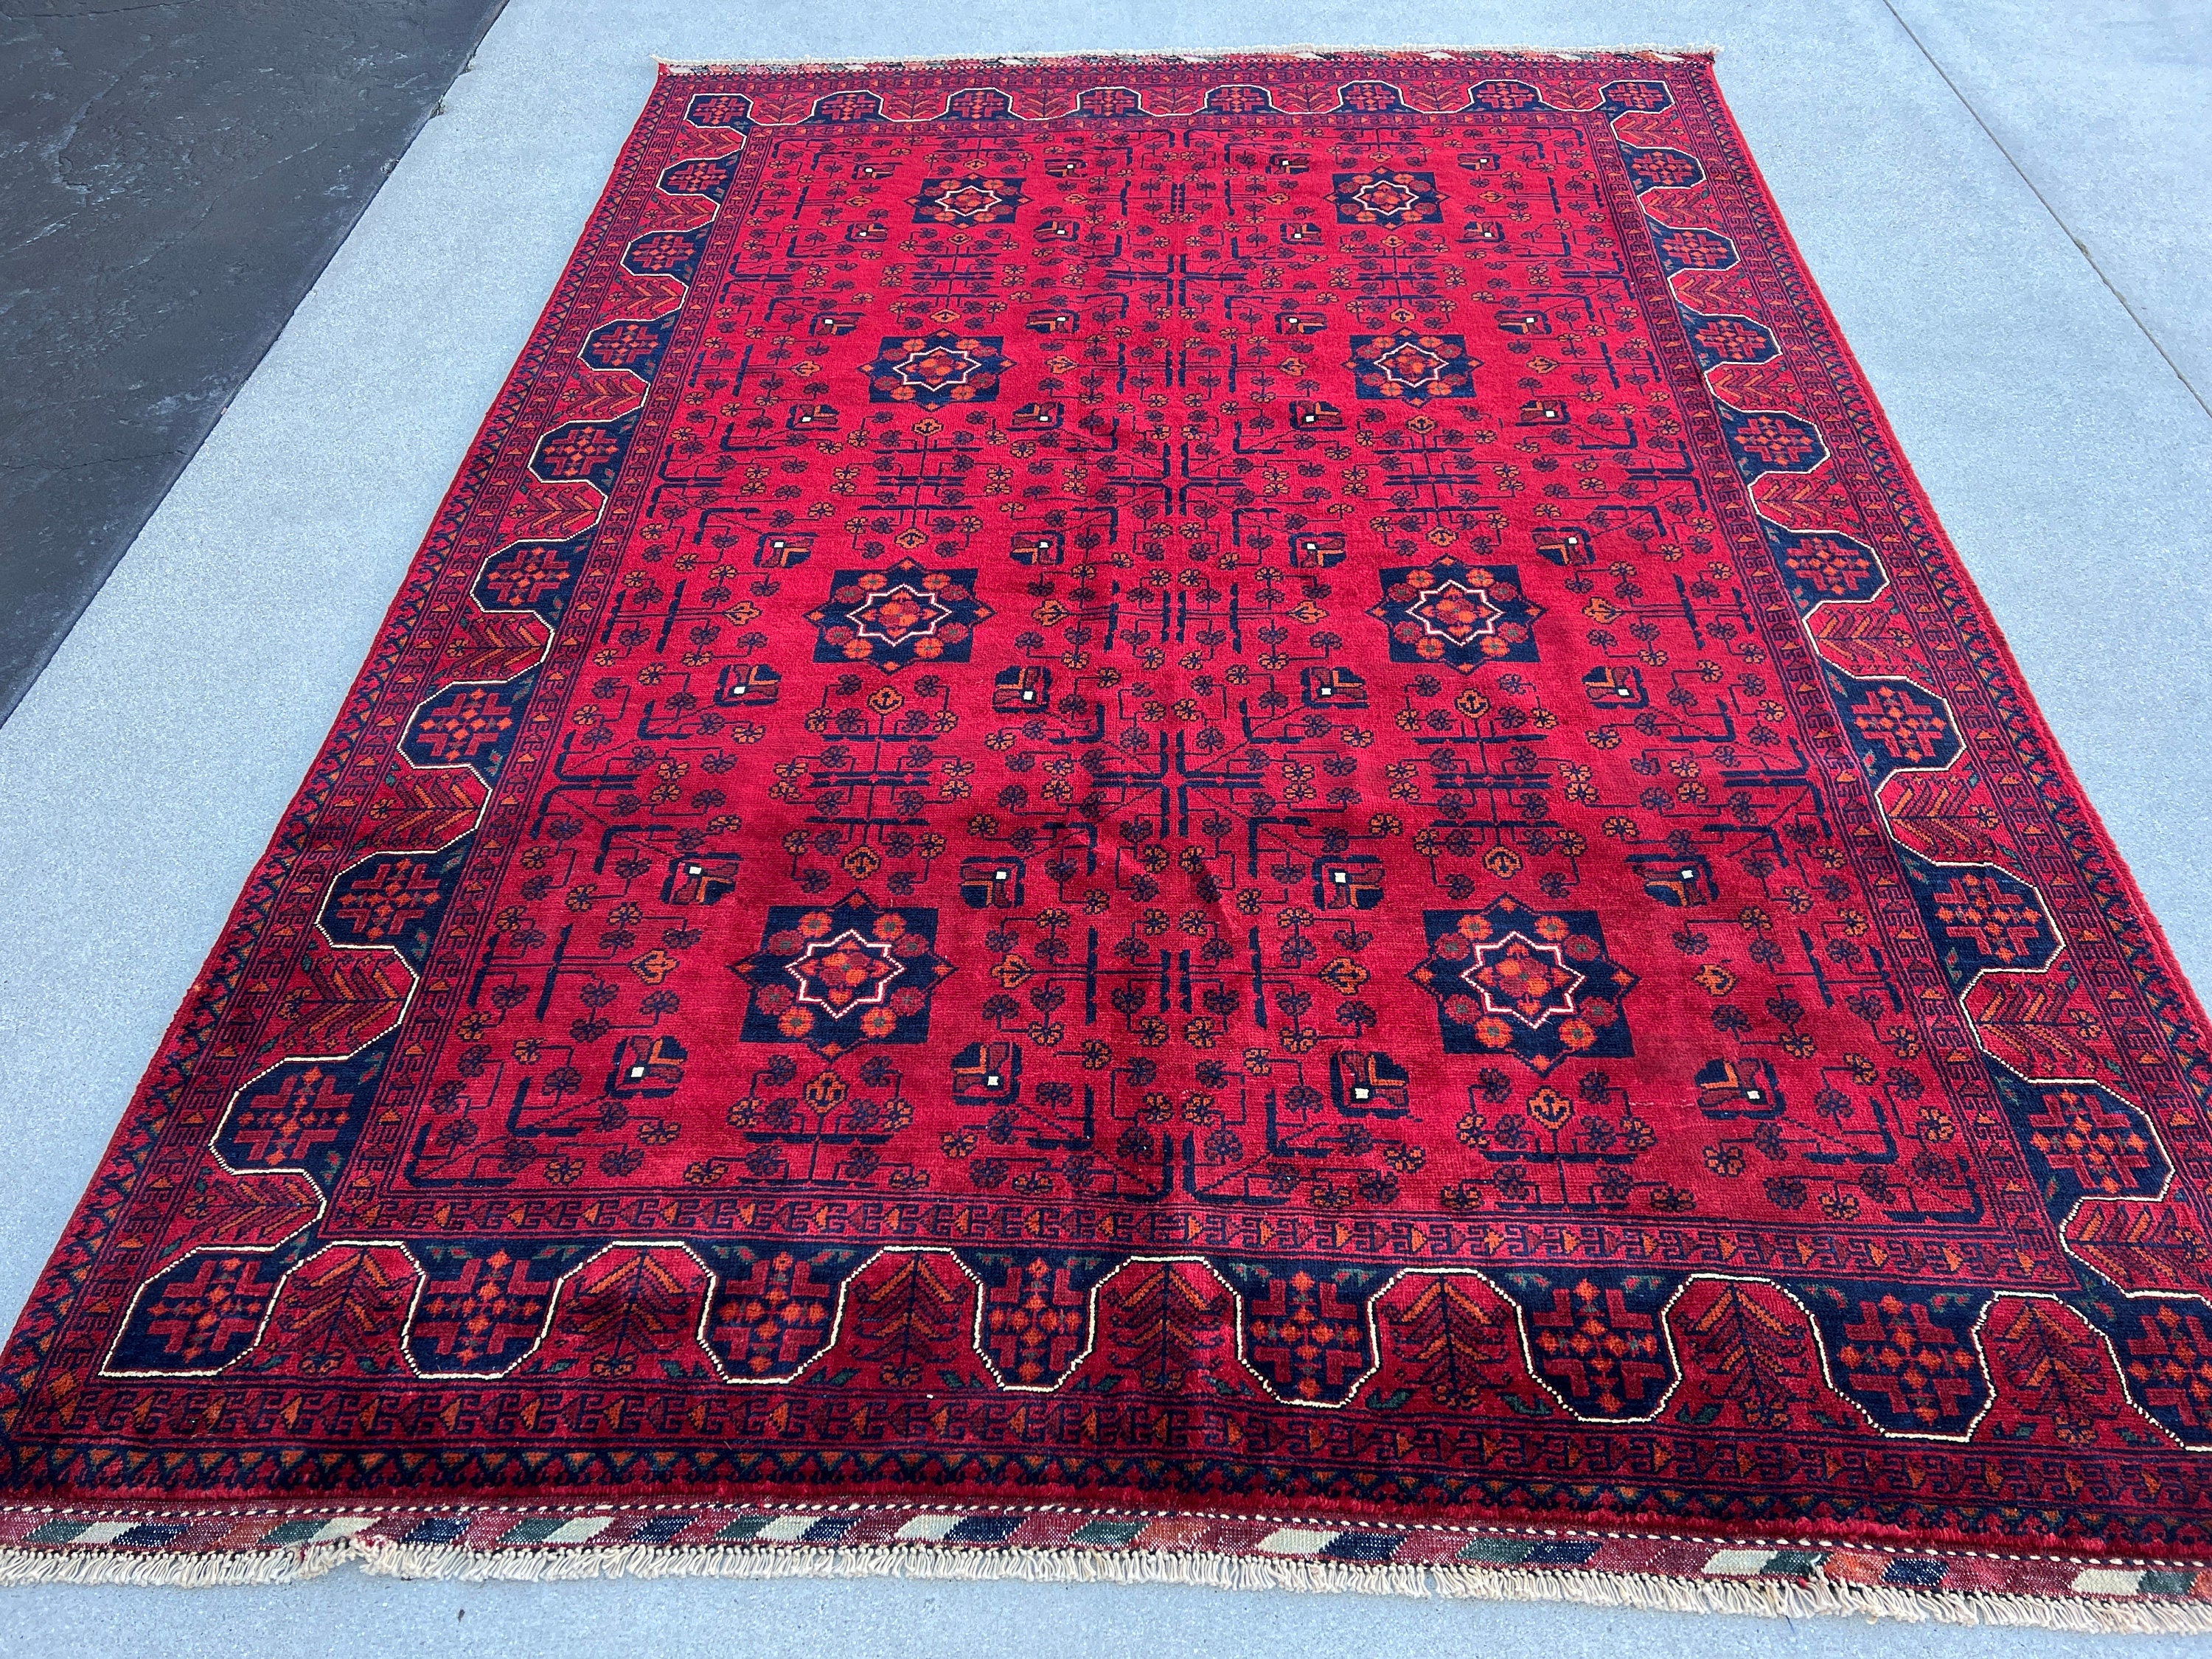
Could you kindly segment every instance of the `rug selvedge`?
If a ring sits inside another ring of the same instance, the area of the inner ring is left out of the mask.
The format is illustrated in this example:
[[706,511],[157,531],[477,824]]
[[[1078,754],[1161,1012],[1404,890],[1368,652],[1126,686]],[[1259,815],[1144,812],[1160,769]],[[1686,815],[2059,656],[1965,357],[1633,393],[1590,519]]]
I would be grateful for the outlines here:
[[[58,1503],[0,1522],[11,1562],[266,1559],[284,1550],[538,1552],[1006,1547],[1030,1564],[1102,1546],[1042,1510],[864,1509],[819,1519],[704,1504],[643,1521],[585,1498],[656,1488],[982,1500],[994,1487],[1297,1498],[1310,1522],[1149,1520],[1113,1550],[1257,1562],[1860,1583],[1875,1589],[2193,1607],[2212,1364],[2198,1188],[2205,1074],[2191,1000],[1922,503],[1696,60],[1427,55],[1128,62],[1124,89],[1082,61],[666,74],[307,785],[184,1012],[7,1356],[9,1485]],[[1080,177],[1099,154],[1152,143],[1150,215],[1203,228],[1160,125],[1215,142],[1246,203],[1233,261],[1143,264]],[[333,1480],[402,1499],[410,1484],[483,1492],[471,1516],[355,1522],[310,1492]],[[1213,283],[1250,337],[1131,350],[1133,294],[1187,323]],[[641,1168],[703,1126],[652,1104],[726,1073],[728,1152]],[[740,989],[735,1061],[683,1040],[678,1011],[726,966]],[[1668,1164],[1638,1092],[1654,1080],[1693,1091],[1700,1167]],[[1127,925],[1126,969],[1072,968],[1070,890],[1106,867],[1083,909]],[[298,1506],[284,1522],[148,1519],[133,1504],[262,1492]],[[763,878],[781,884],[750,931],[690,962],[714,908]],[[871,301],[852,280],[893,242],[939,302]],[[1392,1049],[1429,1042],[1471,1075],[1447,1112]],[[1397,698],[1382,802],[1318,783],[1370,775],[1371,701]],[[580,981],[552,1036],[466,1045]],[[1695,984],[1715,1016],[1695,1066],[1661,1032]],[[577,1498],[552,1524],[499,1506],[558,1467]],[[440,1432],[540,1433],[538,1418],[583,1428],[545,1449],[440,1446]],[[1540,1545],[1435,1523],[1475,1513],[1568,1524]],[[950,1054],[950,1103],[913,1099],[902,1050]],[[1114,695],[1125,673],[1177,675],[1152,639],[1186,646],[1179,698]],[[1546,652],[1574,658],[1591,716],[1550,706]],[[1745,1221],[1688,1221],[1750,1170],[1765,1182]],[[688,1411],[688,1443],[643,1456],[624,1441]],[[1606,757],[1627,741],[1647,788],[1609,799]],[[886,1418],[837,1394],[866,1376],[910,1397]],[[793,826],[779,844],[720,810],[736,794]],[[1665,1540],[1577,1534],[1596,1517],[1682,1528]],[[1681,312],[1601,316],[1605,283]],[[1529,369],[1502,407],[1484,359]],[[786,757],[748,797],[748,745]],[[1421,1453],[1456,1414],[1472,1446]],[[821,223],[769,246],[778,211]],[[750,382],[762,415],[716,421]],[[1853,1018],[1858,1045],[1806,1070]],[[1008,755],[988,804],[968,780]]]

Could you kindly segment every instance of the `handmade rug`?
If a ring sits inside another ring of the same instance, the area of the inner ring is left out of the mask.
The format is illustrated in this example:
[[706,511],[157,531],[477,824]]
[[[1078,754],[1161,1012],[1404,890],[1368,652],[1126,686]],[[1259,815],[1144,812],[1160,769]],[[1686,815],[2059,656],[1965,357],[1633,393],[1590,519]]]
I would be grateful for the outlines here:
[[1914,483],[1697,55],[1434,52],[668,69],[410,571],[332,732],[174,1024],[4,1355],[0,1577],[215,1582],[295,1577],[349,1559],[415,1574],[907,1572],[1183,1579],[2172,1629],[2212,1626],[2212,1305],[2202,1016]]

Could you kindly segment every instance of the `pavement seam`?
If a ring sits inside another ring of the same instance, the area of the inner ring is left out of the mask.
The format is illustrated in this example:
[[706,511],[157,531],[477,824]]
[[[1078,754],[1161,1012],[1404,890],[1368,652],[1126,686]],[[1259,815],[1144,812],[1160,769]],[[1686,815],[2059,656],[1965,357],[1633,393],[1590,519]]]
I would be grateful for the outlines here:
[[2164,344],[2100,265],[2087,244],[2075,233],[2057,208],[1978,110],[1952,76],[1890,0],[1881,0],[1885,9],[2062,232],[2203,412],[2212,420],[2212,405],[2167,351]]

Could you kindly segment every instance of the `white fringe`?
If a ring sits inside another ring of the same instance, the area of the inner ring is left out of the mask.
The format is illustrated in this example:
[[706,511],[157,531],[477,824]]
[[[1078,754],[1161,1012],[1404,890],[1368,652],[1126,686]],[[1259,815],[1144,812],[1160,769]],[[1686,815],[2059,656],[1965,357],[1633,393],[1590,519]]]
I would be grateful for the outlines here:
[[374,1575],[471,1583],[697,1576],[744,1578],[900,1577],[915,1579],[1185,1584],[1228,1589],[1375,1594],[1485,1601],[1540,1601],[1677,1613],[1798,1617],[1844,1615],[1959,1625],[2043,1628],[2082,1633],[2212,1634],[2212,1603],[2190,1600],[2035,1596],[1916,1589],[1824,1579],[1711,1578],[1572,1570],[1516,1570],[1461,1564],[1366,1565],[1321,1560],[1190,1553],[966,1547],[922,1544],[844,1548],[811,1546],[547,1547],[485,1550],[350,1540],[305,1547],[179,1557],[58,1550],[0,1549],[0,1586],[57,1583],[199,1587],[279,1584],[310,1579],[350,1563]]
[[360,1551],[336,1544],[307,1548],[173,1554],[91,1549],[0,1548],[0,1588],[46,1583],[109,1584],[192,1589],[284,1584],[318,1577],[359,1557]]
[[1504,57],[1561,62],[1614,58],[1665,63],[1716,58],[1722,48],[1713,44],[1669,46],[1649,45],[1559,49],[1524,46],[1328,46],[1297,45],[1146,52],[1083,52],[1059,53],[969,54],[873,58],[812,58],[708,60],[653,58],[670,75],[735,73],[760,69],[830,70],[879,70],[969,63],[981,67],[1020,67],[1074,64],[1120,64],[1206,63],[1226,59],[1280,58],[1315,60],[1422,54],[1439,62]]

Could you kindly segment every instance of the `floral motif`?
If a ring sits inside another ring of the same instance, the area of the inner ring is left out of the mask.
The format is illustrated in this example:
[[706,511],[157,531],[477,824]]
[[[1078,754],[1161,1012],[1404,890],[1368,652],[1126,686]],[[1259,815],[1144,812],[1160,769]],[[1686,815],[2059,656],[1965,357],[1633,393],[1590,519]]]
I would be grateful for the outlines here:
[[[1,1389],[17,1506],[175,1502],[234,1530],[312,1488],[399,1510],[587,1491],[620,1548],[756,1538],[772,1523],[700,1491],[814,1509],[771,1546],[897,1540],[908,1516],[847,1503],[887,1483],[1008,1513],[929,1516],[904,1541],[1124,1547],[1121,1521],[1079,1534],[1062,1503],[1334,1516],[1230,1547],[1368,1562],[1426,1556],[1393,1514],[1528,1523],[1457,1547],[1465,1560],[1620,1568],[1636,1530],[2002,1543],[1973,1558],[1845,1551],[1829,1578],[1980,1589],[2007,1552],[2187,1555],[2202,1509],[2182,1448],[2212,1444],[2199,1084],[2179,996],[1851,373],[1692,64],[1316,59],[1135,64],[1115,87],[1012,64],[672,75],[315,768],[38,1295]],[[1762,1575],[1812,1574],[1820,1551],[1728,1551]],[[0,1545],[60,1546],[2,1514]],[[510,1538],[566,1545],[535,1510]]]

